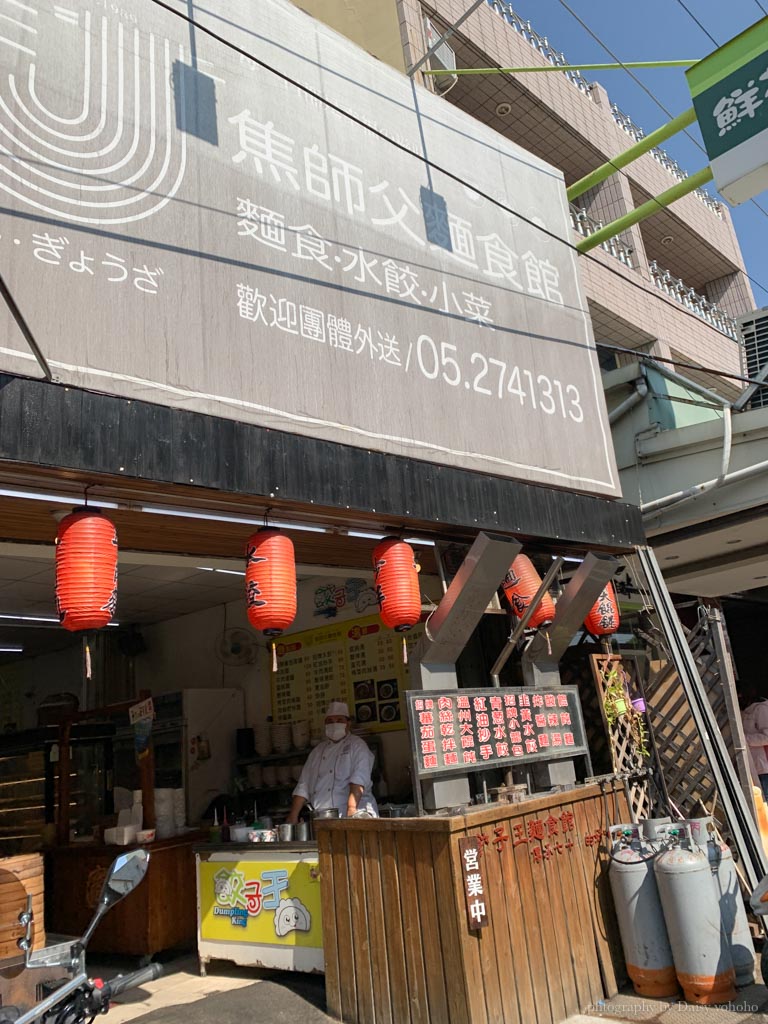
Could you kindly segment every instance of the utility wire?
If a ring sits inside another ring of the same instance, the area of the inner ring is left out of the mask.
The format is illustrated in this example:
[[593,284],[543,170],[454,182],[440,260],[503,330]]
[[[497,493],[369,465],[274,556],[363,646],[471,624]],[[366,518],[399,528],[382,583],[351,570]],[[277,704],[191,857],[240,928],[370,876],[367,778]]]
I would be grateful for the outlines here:
[[720,44],[712,35],[702,23],[691,11],[685,3],[684,0],[676,0],[679,4],[689,16],[717,48]]
[[[510,214],[580,256],[594,262],[624,282],[648,295],[648,289],[590,253],[581,253],[575,244],[563,238],[500,201],[458,175],[388,136],[380,130],[363,121],[354,114],[307,86],[267,63],[208,27],[196,21],[189,15],[171,6],[164,0],[149,0],[156,6],[185,22],[225,47],[237,53],[286,83],[310,96],[332,110],[410,156],[421,161],[429,168],[436,170],[449,179],[468,189],[498,208]],[[717,376],[730,377],[750,384],[755,382],[723,371],[703,368],[691,364],[690,368]],[[681,305],[677,310],[701,326],[702,319]],[[622,63],[600,40],[594,37],[618,63]],[[623,351],[639,355],[635,349],[624,349]],[[559,0],[572,13],[564,0]],[[593,35],[590,29],[585,25],[588,32]],[[574,14],[577,20],[582,23],[578,16]]]
[[713,368],[685,362],[675,359],[645,353],[640,350],[601,341],[596,341],[597,348],[603,349],[619,353],[632,355],[638,362],[652,362],[669,364],[675,367],[681,367],[717,377],[723,377],[749,385],[754,384],[762,388],[768,388],[768,381],[758,381],[736,374]]
[[760,2],[760,0],[755,0],[755,2],[764,15],[768,16],[768,11]]

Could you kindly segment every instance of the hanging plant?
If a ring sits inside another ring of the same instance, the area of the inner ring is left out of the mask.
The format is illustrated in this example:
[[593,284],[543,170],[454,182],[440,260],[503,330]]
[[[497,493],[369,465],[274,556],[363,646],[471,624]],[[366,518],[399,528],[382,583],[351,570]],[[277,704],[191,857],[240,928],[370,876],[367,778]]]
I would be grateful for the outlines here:
[[612,729],[620,719],[625,719],[637,753],[644,758],[649,758],[648,735],[643,712],[636,708],[630,698],[626,683],[626,672],[619,664],[607,662],[602,672],[603,688],[603,705],[607,725]]

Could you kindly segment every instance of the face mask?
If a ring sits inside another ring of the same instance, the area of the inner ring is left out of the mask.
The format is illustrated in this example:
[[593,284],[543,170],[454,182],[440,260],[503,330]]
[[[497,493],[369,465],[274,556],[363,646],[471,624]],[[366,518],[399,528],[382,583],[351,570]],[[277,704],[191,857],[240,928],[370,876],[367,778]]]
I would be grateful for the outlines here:
[[327,736],[331,741],[336,742],[340,741],[346,734],[346,725],[343,723],[330,723],[326,725],[325,730]]

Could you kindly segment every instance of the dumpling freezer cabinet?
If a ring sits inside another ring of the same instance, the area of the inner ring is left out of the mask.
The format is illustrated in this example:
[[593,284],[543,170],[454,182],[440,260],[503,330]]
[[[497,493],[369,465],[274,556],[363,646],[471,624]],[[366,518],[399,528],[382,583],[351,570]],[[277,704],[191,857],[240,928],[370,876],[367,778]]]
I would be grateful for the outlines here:
[[318,851],[316,843],[282,843],[202,845],[195,848],[197,891],[197,933],[200,970],[203,975],[210,959],[225,959],[241,965],[309,972],[324,972],[324,967]]

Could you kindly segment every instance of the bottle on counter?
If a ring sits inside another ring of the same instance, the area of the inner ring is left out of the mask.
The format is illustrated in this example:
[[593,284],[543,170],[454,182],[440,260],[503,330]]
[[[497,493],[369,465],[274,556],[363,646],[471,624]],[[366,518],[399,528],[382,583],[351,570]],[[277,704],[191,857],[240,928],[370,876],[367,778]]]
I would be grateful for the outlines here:
[[219,827],[217,810],[214,808],[214,816],[213,825],[209,831],[209,842],[216,844],[221,843],[221,828]]
[[229,843],[231,838],[230,829],[227,817],[226,808],[224,806],[223,815],[223,821],[221,831],[221,843]]

